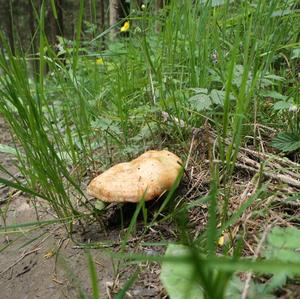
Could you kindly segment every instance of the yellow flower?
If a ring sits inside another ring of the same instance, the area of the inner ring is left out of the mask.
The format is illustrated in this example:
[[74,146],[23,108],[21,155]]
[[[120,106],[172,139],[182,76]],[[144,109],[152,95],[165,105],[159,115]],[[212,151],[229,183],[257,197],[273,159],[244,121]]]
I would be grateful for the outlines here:
[[100,65],[104,64],[104,62],[103,58],[99,57],[101,58],[97,58],[96,61],[97,66],[98,65]]
[[225,241],[224,235],[223,235],[219,238],[218,243],[218,245],[221,246],[223,246]]
[[125,32],[129,30],[130,26],[130,25],[129,21],[126,21],[120,29],[121,32]]
[[49,250],[48,250],[46,254],[44,256],[45,259],[48,259],[54,256],[55,254],[55,250],[51,249]]

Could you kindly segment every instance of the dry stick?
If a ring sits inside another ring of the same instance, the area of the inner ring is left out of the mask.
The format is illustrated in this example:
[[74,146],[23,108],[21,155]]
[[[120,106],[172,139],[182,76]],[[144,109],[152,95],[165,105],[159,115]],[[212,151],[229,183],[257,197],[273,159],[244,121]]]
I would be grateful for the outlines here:
[[[195,135],[193,133],[192,138],[189,150],[188,156],[185,164],[184,169],[188,169],[187,168],[189,164],[190,159],[192,150],[194,146],[194,139]],[[179,202],[177,203],[175,208],[176,208],[180,205],[181,201],[185,198],[183,196],[180,201],[179,199]],[[189,179],[190,181],[190,178]]]
[[[107,244],[99,242],[94,245],[92,245],[88,248],[96,249],[103,248],[107,248],[116,247],[122,244],[122,241],[115,241],[115,242],[111,244]],[[137,241],[140,240],[140,237],[136,237],[127,241],[127,243],[132,244],[133,244]],[[71,249],[82,249],[87,247],[84,245],[76,245],[71,247],[73,248]]]
[[299,208],[300,207],[300,203],[299,201],[291,200],[287,201],[286,198],[282,199],[283,198],[275,197],[275,196],[271,198],[275,199],[272,201],[280,203],[283,207],[284,205],[287,206]]
[[[291,167],[293,166],[300,170],[300,164],[284,158],[270,154],[259,152],[244,147],[240,147],[240,150],[249,154],[260,160],[274,160],[278,163],[282,163],[284,165]],[[215,139],[217,138],[217,134],[215,132],[211,131],[210,133],[212,138]],[[230,139],[227,138],[223,141],[227,144],[231,144],[232,143]],[[201,130],[197,128],[193,128],[199,130]]]
[[257,123],[256,125],[257,131],[259,135],[260,145],[263,153],[265,153],[265,150],[262,137],[260,131],[259,126],[258,128]]
[[265,165],[268,167],[273,166],[273,170],[274,168],[276,169],[280,171],[280,170],[284,170],[286,173],[287,174],[294,178],[295,179],[296,179],[300,180],[300,174],[298,173],[293,172],[288,169],[286,169],[282,168],[282,164],[281,166],[278,162],[274,162],[270,165]]
[[194,145],[194,140],[195,136],[193,133],[191,142],[188,155],[185,166],[184,168],[187,169],[190,159],[192,150]]
[[[285,174],[278,174],[270,172],[266,170],[263,170],[263,175],[265,175],[265,176],[288,184],[295,187],[300,188],[300,180],[295,179]],[[249,170],[253,169],[254,171],[259,172],[260,171],[259,166],[260,164],[257,162],[243,155],[238,155],[238,160],[245,163],[245,164],[249,164],[251,165],[249,169]],[[238,163],[235,165],[239,166],[243,165]]]
[[300,169],[300,164],[284,158],[270,154],[263,153],[252,150],[247,148],[241,147],[242,150],[260,159],[265,160],[270,160],[274,159],[278,161],[276,162],[280,162],[284,164],[284,165],[297,167],[298,168]]
[[[255,174],[250,181],[248,183],[240,197],[239,203],[240,201],[239,207],[245,203],[250,197],[252,195],[256,192],[258,186],[258,182],[257,177]],[[232,239],[235,237],[238,231],[241,224],[247,222],[247,218],[249,218],[251,217],[251,213],[248,213],[244,212],[241,218],[233,229],[230,234]],[[251,248],[249,244],[247,244],[249,248]],[[251,249],[250,249],[251,251],[253,250]]]
[[[255,193],[257,189],[258,185],[258,181],[257,176],[254,175],[250,181],[249,181],[240,197],[240,207],[247,199],[248,201],[249,197]],[[252,188],[252,190],[250,189]],[[251,190],[251,193],[250,191]]]
[[260,163],[256,162],[258,161],[253,160],[246,156],[241,153],[238,153],[237,158],[237,160],[241,161],[248,165],[251,165],[249,166],[256,168],[254,169],[259,169],[260,167]]
[[23,253],[23,255],[19,258],[11,265],[1,272],[0,271],[0,275],[2,275],[6,272],[12,268],[27,256],[31,254],[36,252],[42,248],[40,247],[41,248],[37,248],[28,252]]
[[151,93],[154,105],[155,103],[156,105],[156,97],[154,88],[152,76],[151,70],[149,67],[149,77],[150,81]]
[[[293,167],[300,170],[300,165],[294,162],[285,160],[277,156],[265,155],[261,153],[256,152],[252,150],[242,148],[242,149],[245,153],[246,151],[257,159],[262,160],[266,160],[267,163],[266,163],[265,167],[273,168],[279,170],[283,170],[287,174],[295,179],[299,179],[300,181],[300,174],[293,172],[288,169],[285,169],[284,166]],[[275,160],[272,163],[271,160]]]
[[[183,197],[183,198],[187,198],[188,195],[198,186],[201,181],[203,181],[203,176],[199,176],[201,177],[198,177],[196,181],[192,186]],[[175,205],[178,206],[178,205],[179,204]]]
[[[259,152],[249,149],[240,146],[240,152],[237,158],[242,163],[236,163],[235,166],[254,172],[260,172],[260,163],[252,159],[245,155],[245,152],[255,157],[256,159],[264,161],[265,160],[275,160],[277,163],[271,164],[269,161],[269,164],[275,166],[276,169],[278,169],[278,164],[280,168],[284,166],[280,165],[280,163],[286,166],[295,167],[300,169],[300,164],[292,161],[268,154]],[[263,175],[269,178],[274,179],[288,184],[295,187],[300,188],[300,181],[292,177],[291,176],[292,171],[287,171],[291,175],[284,174],[277,174],[267,171],[265,168],[262,172]],[[165,110],[162,114],[164,120],[166,121],[171,119],[175,122],[181,127],[189,127],[183,120],[180,120],[175,117],[171,117]],[[217,138],[217,133],[210,131],[211,142],[214,143]],[[192,130],[194,135],[201,132],[201,128],[190,127]],[[232,140],[226,139],[223,141],[227,144],[230,144]],[[298,178],[298,174],[293,174],[294,177]],[[217,160],[213,160],[219,163],[222,161]]]
[[[255,253],[253,257],[253,261],[255,261],[258,257],[263,244],[267,236],[267,235],[276,221],[272,222],[274,223],[268,225],[264,231],[264,232],[260,241],[255,251]],[[242,294],[241,299],[245,299],[247,298],[247,294],[250,286],[251,276],[252,278],[252,272],[249,272],[246,279],[244,288]]]
[[[282,182],[287,183],[287,184],[295,187],[300,188],[300,181],[296,180],[285,175],[279,174],[275,174],[268,172],[264,170],[262,173],[265,177],[267,177],[271,179],[275,179]],[[239,168],[241,168],[247,170],[251,172],[258,173],[260,172],[260,169],[255,168],[241,163],[235,163],[235,166]],[[215,163],[222,163],[222,161],[220,160],[215,159],[215,160],[212,161]],[[204,162],[209,163],[211,162],[208,160],[204,160]]]
[[[272,128],[262,124],[258,124],[257,122],[256,126],[259,127],[263,128],[272,132],[275,133],[277,132],[276,129]],[[249,123],[248,124],[249,126]]]
[[[25,257],[43,248],[41,247],[35,248],[34,247],[40,246],[43,242],[44,242],[51,236],[50,233],[48,235],[44,237],[41,241],[37,242],[33,247],[30,247],[35,249],[33,249],[27,252],[23,253],[23,254],[17,261],[1,272],[0,273],[1,276],[3,274],[13,267],[18,263]],[[60,226],[56,228],[52,231],[57,231],[60,227]]]

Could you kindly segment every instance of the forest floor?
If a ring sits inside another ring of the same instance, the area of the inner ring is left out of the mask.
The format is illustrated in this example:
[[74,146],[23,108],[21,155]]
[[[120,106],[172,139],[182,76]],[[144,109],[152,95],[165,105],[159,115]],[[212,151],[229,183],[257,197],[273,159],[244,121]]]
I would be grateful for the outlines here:
[[[108,242],[112,244],[102,248],[90,249],[98,275],[101,293],[101,298],[112,298],[123,287],[126,282],[138,269],[139,275],[133,287],[129,290],[124,298],[166,298],[166,292],[162,286],[159,278],[160,266],[156,263],[148,263],[132,264],[112,258],[112,252],[122,252],[122,238],[123,228],[128,226],[135,210],[136,204],[112,205],[106,218],[105,231],[98,222],[86,223],[78,222],[74,224],[72,238],[68,237],[63,224],[54,224],[20,228],[20,224],[36,223],[37,219],[41,222],[56,218],[46,202],[39,200],[33,202],[26,194],[3,185],[0,188],[0,206],[4,212],[5,217],[0,217],[0,227],[17,224],[18,231],[0,235],[0,279],[1,299],[62,298],[78,298],[81,291],[91,297],[91,284],[86,253],[77,242],[81,244],[97,242]],[[170,221],[165,221],[161,224],[154,225],[148,233],[143,232],[143,220],[138,218],[134,237],[128,240],[125,252],[137,252],[152,255],[163,253],[165,248],[161,246],[150,246],[146,244],[165,241],[165,245],[169,242],[176,239],[175,224]],[[189,198],[195,198],[201,193],[206,193],[208,189],[208,182],[203,178],[207,176],[208,168],[206,167],[197,173],[197,187],[193,185],[188,193],[185,187],[189,183],[183,182],[180,193],[187,194]],[[196,236],[201,231],[207,218],[206,209],[199,213],[199,206],[190,212],[190,220]],[[17,168],[14,156],[6,153],[0,153],[0,158],[5,169],[21,180],[23,179]],[[0,144],[13,146],[9,128],[4,120],[0,117]],[[158,209],[159,201],[146,205],[150,214]],[[85,186],[91,178],[86,177]],[[7,177],[5,173],[0,173],[3,178]],[[198,178],[202,178],[200,184]]]
[[[81,292],[90,296],[91,292],[91,284],[86,253],[76,242],[87,243],[106,240],[114,243],[110,248],[92,249],[88,251],[92,254],[98,276],[102,298],[113,298],[128,279],[136,271],[136,266],[126,264],[111,258],[111,252],[119,252],[121,247],[120,234],[122,230],[117,215],[109,215],[111,220],[108,225],[109,231],[104,232],[97,223],[87,224],[75,223],[72,238],[67,237],[65,227],[61,224],[54,224],[37,227],[26,227],[21,231],[0,235],[0,279],[1,299],[64,298],[77,298]],[[23,193],[4,186],[0,186],[0,207],[5,211],[5,217],[0,217],[0,226],[36,222],[38,213],[40,221],[53,219],[54,215],[46,204],[40,201],[35,204]],[[159,264],[153,263],[151,264],[139,265],[139,278],[136,282],[133,289],[129,290],[125,298],[162,298],[166,295],[159,281]],[[7,170],[18,177],[18,171],[12,156],[8,154],[0,153],[0,158]],[[0,144],[12,145],[9,129],[2,118],[0,118]],[[124,208],[129,221],[134,211],[134,207],[130,205]],[[143,236],[143,241],[159,239],[154,231],[147,236]],[[130,244],[137,249],[135,245],[141,239],[137,237],[133,240],[129,240]],[[165,238],[173,239],[166,227],[165,232]],[[147,245],[140,250],[147,253]],[[150,254],[155,254],[152,245]],[[162,248],[157,247],[157,253],[161,252]],[[161,236],[163,228],[161,227],[160,236]]]
[[[166,248],[160,244],[166,244],[180,237],[174,221],[164,220],[154,225],[145,233],[142,219],[138,219],[133,237],[129,238],[124,246],[124,229],[129,225],[135,210],[135,204],[113,205],[107,209],[107,215],[103,220],[105,228],[93,219],[90,223],[74,222],[72,237],[67,236],[64,224],[38,225],[21,227],[20,223],[36,223],[38,213],[40,222],[56,218],[48,205],[40,200],[34,202],[23,193],[4,186],[0,186],[0,206],[3,212],[0,221],[0,226],[18,224],[18,231],[0,235],[0,279],[1,299],[48,298],[78,298],[81,292],[91,297],[92,289],[87,256],[83,244],[105,244],[90,250],[95,264],[102,298],[112,298],[138,271],[138,278],[123,298],[167,298],[166,292],[160,282],[160,265],[156,263],[132,263],[113,257],[114,253],[134,252],[152,255],[161,254]],[[291,206],[281,200],[280,194],[292,194],[299,188],[280,183],[281,177],[270,177],[266,169],[265,180],[269,181],[268,189],[276,195],[255,204],[242,214],[233,229],[231,234],[235,234],[242,226],[247,232],[242,256],[254,257],[259,253],[257,249],[265,236],[260,233],[271,230],[271,225],[291,226],[285,215],[296,215],[300,209],[298,205]],[[180,199],[190,203],[209,192],[209,164],[198,164],[199,160],[205,161],[205,145],[191,139],[190,154],[185,177],[178,191]],[[257,174],[254,168],[255,153],[250,147],[241,151],[234,176],[234,186],[229,209],[234,212],[255,193],[257,188],[256,182]],[[203,204],[190,209],[188,215],[189,226],[192,238],[197,238],[207,223],[207,206]],[[277,294],[276,298],[300,298],[299,286],[295,283],[284,288]],[[22,180],[12,155],[0,153],[0,157],[6,169]],[[13,145],[8,127],[0,118],[0,144]],[[150,215],[156,211],[159,200],[146,206]],[[254,221],[250,218],[258,211],[265,211]],[[241,275],[241,281],[245,281],[246,276]],[[86,177],[85,186],[91,177]],[[153,245],[156,241],[160,246]],[[229,236],[225,234],[225,240]]]

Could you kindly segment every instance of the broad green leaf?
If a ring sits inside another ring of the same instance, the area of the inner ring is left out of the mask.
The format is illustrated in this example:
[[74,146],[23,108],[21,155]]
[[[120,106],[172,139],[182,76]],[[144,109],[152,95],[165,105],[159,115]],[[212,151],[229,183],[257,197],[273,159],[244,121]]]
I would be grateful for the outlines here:
[[197,94],[208,94],[208,89],[206,88],[191,88],[191,90],[195,92]]
[[287,96],[283,95],[276,91],[272,90],[268,91],[263,91],[259,94],[264,97],[268,97],[281,100],[286,100],[287,98]]
[[[244,66],[242,65],[236,65],[234,68],[234,76],[232,82],[232,84],[239,88],[241,86],[244,72]],[[253,76],[251,72],[249,72],[248,74],[247,83],[248,88],[251,84],[252,79]]]
[[235,1],[233,0],[213,0],[210,2],[209,2],[206,0],[201,0],[200,4],[201,2],[201,4],[205,4],[209,3],[211,6],[211,7],[215,7],[219,6],[224,5],[227,3],[232,3]]
[[[193,276],[194,272],[194,265],[188,262],[184,263],[178,263],[170,261],[164,261],[162,264],[160,278],[168,294],[170,299],[199,299],[203,298],[203,293],[200,284],[196,283],[196,282]],[[179,257],[186,256],[189,252],[187,247],[180,245],[173,244],[169,244],[166,251],[165,256],[168,257]]]
[[283,110],[287,110],[290,109],[293,104],[289,102],[285,101],[280,101],[276,102],[273,106],[273,110],[279,111]]
[[102,131],[109,131],[118,135],[121,134],[121,131],[117,123],[114,121],[110,119],[102,117],[99,117],[98,119],[92,122],[92,126],[93,128],[98,129]]
[[103,118],[104,117],[100,117],[98,118],[94,121],[92,123],[92,127],[96,129],[99,129],[104,131],[109,129],[113,122],[111,119]]
[[[252,279],[249,284],[249,288],[247,294],[247,298],[250,299],[272,299],[276,297],[270,294],[271,293],[266,292],[264,284],[255,283]],[[245,286],[245,282],[240,279],[240,278],[236,276],[230,282],[226,291],[226,297],[224,298],[231,299],[240,299]]]
[[300,48],[295,48],[294,50],[293,48],[292,55],[291,59],[299,59],[300,57]]
[[223,107],[223,104],[225,96],[225,91],[221,91],[219,90],[213,89],[210,94],[210,96],[212,100],[213,103],[218,105],[222,105]]
[[212,103],[212,102],[209,96],[206,94],[200,93],[202,94],[197,94],[193,96],[189,99],[189,101],[193,109],[194,109],[197,111],[201,111],[210,110]]
[[[218,105],[223,106],[226,92],[222,90],[219,90],[213,89],[210,94],[211,99],[214,104]],[[231,93],[230,96],[230,100],[235,100],[235,98]]]
[[273,248],[271,244],[269,244],[269,246],[267,250],[265,252],[265,256],[269,259],[278,259],[287,262],[293,262],[297,261],[300,262],[300,257],[299,253],[296,252],[291,250],[291,248],[279,248],[275,246]]
[[288,276],[287,272],[282,271],[284,272],[280,273],[278,273],[275,275],[268,281],[264,284],[264,291],[265,293],[274,291],[274,290],[282,287],[286,284]]
[[[262,254],[266,259],[271,260],[269,259],[277,260],[288,263],[300,263],[300,253],[298,249],[300,248],[300,230],[294,227],[284,227],[286,228],[278,227],[274,227],[268,235],[267,239],[267,243],[262,253]],[[283,271],[280,273],[276,273],[269,281],[265,283],[265,291],[271,291],[277,288],[281,287],[286,284],[287,278],[293,276],[287,271]]]
[[292,133],[285,132],[281,132],[272,140],[271,145],[276,148],[282,151],[286,152],[293,151],[299,149],[300,149],[300,136],[296,134]]
[[[283,228],[279,227],[275,227],[268,236],[268,243],[273,246],[280,248],[295,249],[300,248],[300,230],[294,227],[289,227]],[[300,253],[296,253],[298,254],[300,259]]]
[[141,128],[139,133],[131,139],[134,141],[138,141],[148,139],[155,135],[158,129],[158,127],[156,123],[154,122],[149,122]]

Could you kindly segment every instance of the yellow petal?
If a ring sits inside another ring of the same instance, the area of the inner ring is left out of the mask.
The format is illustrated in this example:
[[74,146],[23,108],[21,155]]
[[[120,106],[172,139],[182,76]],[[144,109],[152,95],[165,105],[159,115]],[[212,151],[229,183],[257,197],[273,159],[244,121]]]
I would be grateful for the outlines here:
[[51,250],[48,251],[44,256],[44,258],[48,259],[55,255],[55,251],[51,249]]
[[224,236],[223,235],[219,238],[218,243],[218,245],[221,246],[225,245],[224,244]]
[[96,60],[96,64],[99,65],[105,64],[104,63],[104,62],[103,58],[97,58]]
[[127,21],[126,21],[123,26],[122,26],[120,30],[121,32],[125,32],[129,30],[130,26],[129,22]]

